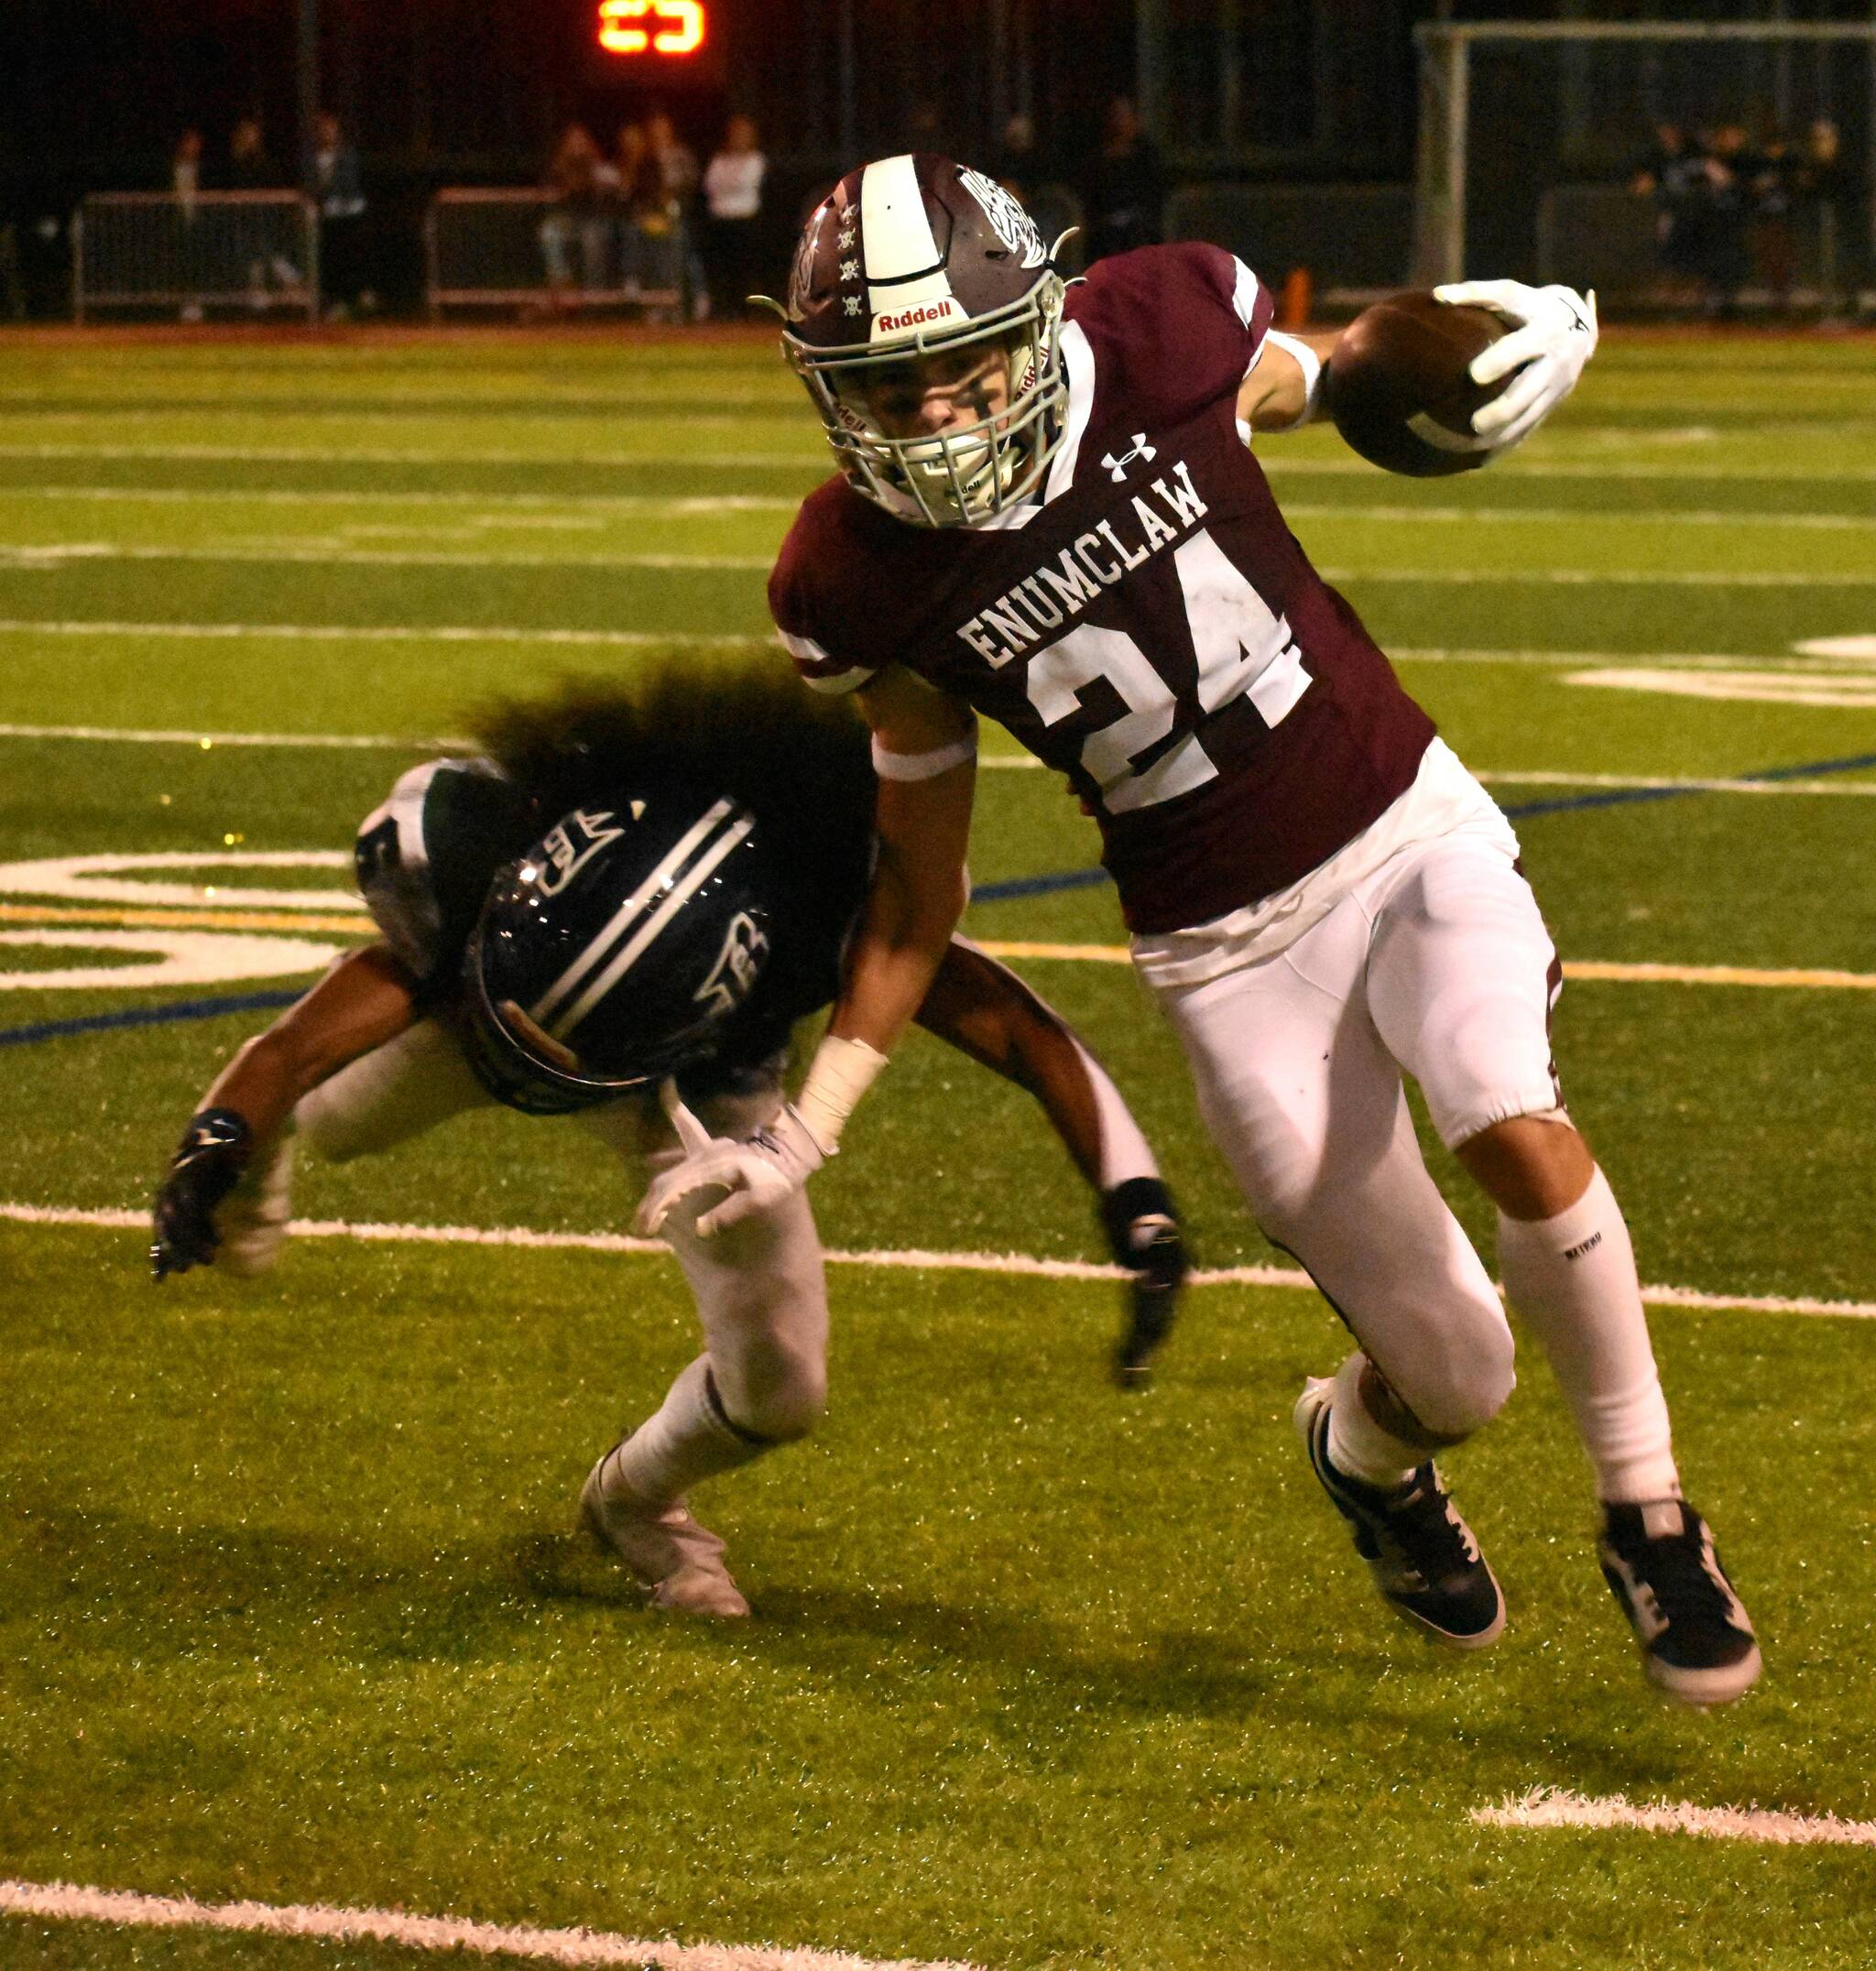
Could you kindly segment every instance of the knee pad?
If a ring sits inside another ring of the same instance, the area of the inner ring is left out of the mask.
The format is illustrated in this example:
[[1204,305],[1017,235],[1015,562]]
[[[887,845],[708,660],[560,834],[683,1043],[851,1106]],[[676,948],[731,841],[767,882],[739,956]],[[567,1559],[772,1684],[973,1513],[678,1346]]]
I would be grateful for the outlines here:
[[739,1434],[771,1444],[797,1442],[810,1435],[824,1414],[828,1397],[824,1364],[798,1358],[788,1363],[781,1376],[769,1379],[759,1393],[747,1387],[738,1388],[732,1393],[717,1391],[722,1418]]

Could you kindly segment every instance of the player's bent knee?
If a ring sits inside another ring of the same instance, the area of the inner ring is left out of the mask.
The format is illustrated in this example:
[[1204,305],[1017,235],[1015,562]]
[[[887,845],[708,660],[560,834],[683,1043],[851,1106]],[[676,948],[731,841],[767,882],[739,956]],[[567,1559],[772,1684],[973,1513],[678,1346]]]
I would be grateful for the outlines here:
[[1500,1411],[1515,1387],[1514,1343],[1501,1318],[1493,1325],[1478,1327],[1454,1338],[1442,1354],[1437,1379],[1416,1373],[1399,1393],[1426,1431],[1446,1443],[1457,1443],[1488,1424]]
[[827,1386],[824,1364],[800,1357],[790,1364],[784,1376],[775,1380],[765,1379],[764,1388],[738,1390],[733,1403],[726,1396],[725,1404],[736,1426],[771,1444],[799,1442],[811,1434],[824,1416],[827,1403]]

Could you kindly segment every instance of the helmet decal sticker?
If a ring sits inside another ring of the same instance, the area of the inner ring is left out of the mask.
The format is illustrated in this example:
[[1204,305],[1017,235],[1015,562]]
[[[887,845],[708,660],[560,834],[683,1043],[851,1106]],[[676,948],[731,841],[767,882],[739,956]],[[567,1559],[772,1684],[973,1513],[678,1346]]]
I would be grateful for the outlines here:
[[624,829],[611,825],[615,818],[610,811],[573,811],[544,836],[541,846],[548,866],[540,872],[537,886],[541,896],[557,896],[606,843],[621,838]]
[[1036,224],[1018,200],[1000,185],[979,171],[967,168],[960,169],[959,180],[982,207],[992,226],[1008,249],[1021,256],[1020,265],[1026,268],[1040,267],[1047,262],[1047,251]]
[[769,939],[750,913],[741,911],[731,920],[718,961],[693,996],[696,1002],[708,1004],[719,1018],[726,1016],[746,1001],[754,986],[769,948]]

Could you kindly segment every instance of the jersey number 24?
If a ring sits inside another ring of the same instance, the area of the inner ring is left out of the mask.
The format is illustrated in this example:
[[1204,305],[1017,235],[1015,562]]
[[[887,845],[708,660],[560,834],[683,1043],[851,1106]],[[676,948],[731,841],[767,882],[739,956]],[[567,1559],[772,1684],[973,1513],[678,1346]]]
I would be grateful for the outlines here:
[[[1129,709],[1122,716],[1085,738],[1080,765],[1098,787],[1101,804],[1109,814],[1133,811],[1187,794],[1216,777],[1217,768],[1192,730],[1162,750],[1182,713],[1176,694],[1133,637],[1124,631],[1084,624],[1031,659],[1026,674],[1028,696],[1046,726],[1074,715],[1085,690],[1098,680],[1107,681]],[[1290,713],[1312,681],[1285,619],[1275,613],[1203,528],[1181,545],[1173,554],[1197,663],[1197,699],[1205,716],[1248,694],[1266,726],[1274,728]],[[1155,757],[1143,768],[1134,763],[1150,752]]]

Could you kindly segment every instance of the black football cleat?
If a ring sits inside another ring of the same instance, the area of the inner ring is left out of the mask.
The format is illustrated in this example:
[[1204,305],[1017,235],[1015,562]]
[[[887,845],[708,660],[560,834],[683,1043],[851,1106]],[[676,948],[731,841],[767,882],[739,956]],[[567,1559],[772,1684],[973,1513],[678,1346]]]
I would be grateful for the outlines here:
[[1721,1565],[1711,1533],[1699,1514],[1683,1499],[1608,1505],[1599,1556],[1604,1577],[1636,1634],[1649,1679],[1677,1702],[1699,1708],[1728,1703],[1741,1695],[1761,1676],[1762,1661],[1752,1624]]
[[1488,1647],[1504,1630],[1505,1612],[1502,1593],[1469,1528],[1456,1511],[1433,1463],[1427,1461],[1398,1489],[1380,1488],[1347,1476],[1331,1465],[1327,1446],[1332,1380],[1312,1378],[1295,1407],[1294,1418],[1317,1478],[1352,1530],[1356,1549],[1367,1563],[1383,1597],[1401,1616],[1439,1641],[1460,1650]]

